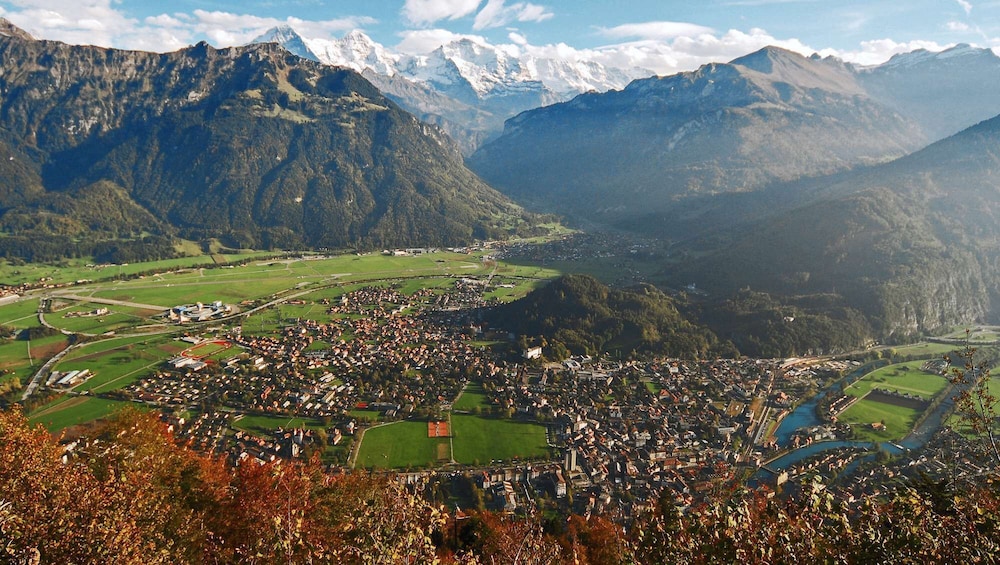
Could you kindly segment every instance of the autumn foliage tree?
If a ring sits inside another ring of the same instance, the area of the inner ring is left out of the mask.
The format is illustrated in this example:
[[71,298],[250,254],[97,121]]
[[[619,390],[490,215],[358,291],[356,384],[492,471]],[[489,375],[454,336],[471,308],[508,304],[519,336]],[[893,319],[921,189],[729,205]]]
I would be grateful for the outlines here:
[[302,463],[245,461],[235,467],[179,446],[153,414],[125,410],[101,426],[67,458],[57,440],[40,428],[31,428],[20,409],[0,412],[0,563],[169,563],[250,564],[305,563],[384,564],[406,563],[611,565],[677,563],[990,563],[1000,554],[1000,485],[992,472],[960,487],[931,480],[905,483],[847,506],[816,483],[804,483],[802,498],[782,499],[760,491],[738,491],[679,512],[669,495],[626,527],[599,516],[571,516],[567,519],[508,517],[476,510],[458,520],[388,475],[329,473],[317,459]]

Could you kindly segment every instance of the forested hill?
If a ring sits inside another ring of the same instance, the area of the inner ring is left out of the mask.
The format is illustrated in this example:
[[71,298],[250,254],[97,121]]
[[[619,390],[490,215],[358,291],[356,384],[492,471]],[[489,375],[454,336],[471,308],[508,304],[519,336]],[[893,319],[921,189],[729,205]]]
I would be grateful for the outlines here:
[[568,353],[585,354],[608,352],[623,356],[642,353],[649,353],[688,358],[701,358],[717,355],[732,355],[736,351],[729,342],[722,342],[709,330],[688,321],[678,310],[673,299],[651,286],[645,285],[629,290],[611,288],[586,275],[566,275],[535,291],[522,299],[500,307],[492,313],[490,319],[496,325],[525,336],[544,338],[547,344],[546,356],[563,359]]
[[229,245],[250,247],[439,245],[501,235],[500,225],[511,225],[523,212],[465,168],[459,152],[445,135],[400,109],[357,73],[301,59],[272,44],[216,50],[204,43],[166,55],[37,41],[3,21],[0,44],[0,229],[4,246],[22,240],[90,241],[150,235],[223,238]]

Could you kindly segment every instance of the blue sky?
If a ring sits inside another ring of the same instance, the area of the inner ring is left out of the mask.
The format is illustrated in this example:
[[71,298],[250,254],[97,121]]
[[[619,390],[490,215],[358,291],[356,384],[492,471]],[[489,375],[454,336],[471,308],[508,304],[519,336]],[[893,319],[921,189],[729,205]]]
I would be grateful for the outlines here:
[[690,69],[709,61],[725,61],[771,43],[808,54],[813,51],[867,64],[882,62],[893,54],[921,47],[936,50],[961,42],[1000,49],[1000,0],[836,0],[712,0],[690,1],[660,0],[392,0],[225,0],[212,2],[193,0],[0,0],[0,14],[39,38],[123,48],[168,51],[204,40],[218,47],[245,43],[271,26],[287,22],[307,37],[336,38],[353,29],[360,29],[388,48],[410,52],[427,51],[457,36],[475,36],[489,43],[551,56],[594,60],[617,65],[640,65],[662,73]]

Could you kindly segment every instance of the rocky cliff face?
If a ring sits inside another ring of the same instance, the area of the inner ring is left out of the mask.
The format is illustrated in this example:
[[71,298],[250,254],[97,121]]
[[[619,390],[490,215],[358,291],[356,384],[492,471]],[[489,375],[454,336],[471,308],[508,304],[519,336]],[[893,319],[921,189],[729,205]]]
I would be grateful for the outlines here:
[[7,171],[0,208],[0,226],[14,234],[40,209],[62,220],[30,226],[54,235],[71,235],[59,225],[80,225],[71,210],[80,206],[56,206],[60,201],[93,202],[81,196],[97,183],[108,183],[131,204],[120,209],[149,212],[161,233],[180,233],[193,237],[222,236],[239,245],[312,246],[438,244],[471,240],[475,236],[496,235],[496,219],[522,212],[464,168],[457,148],[444,133],[404,112],[357,73],[305,61],[272,44],[217,50],[204,43],[175,53],[157,54],[72,46],[27,38],[21,32],[0,33],[0,146]]

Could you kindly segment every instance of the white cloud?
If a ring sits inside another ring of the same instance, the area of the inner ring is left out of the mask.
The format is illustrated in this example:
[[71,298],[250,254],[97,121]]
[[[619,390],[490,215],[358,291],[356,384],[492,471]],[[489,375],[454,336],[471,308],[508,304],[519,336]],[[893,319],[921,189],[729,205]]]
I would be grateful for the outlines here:
[[682,36],[690,36],[704,34],[710,34],[714,32],[711,28],[691,23],[666,21],[649,22],[625,24],[609,28],[598,28],[598,33],[606,37],[621,39],[630,38],[660,40],[671,39]]
[[15,0],[16,7],[5,10],[4,16],[36,37],[61,41],[72,44],[84,44],[161,52],[176,50],[206,38],[218,48],[246,43],[270,28],[282,24],[289,24],[308,37],[326,37],[374,23],[375,19],[368,17],[351,17],[321,21],[311,21],[294,18],[279,19],[217,11],[196,10],[191,13],[163,14],[146,18],[141,21],[126,16],[119,10],[120,0]]
[[542,6],[529,3],[516,3],[509,6],[505,6],[505,0],[488,0],[487,3],[474,19],[473,29],[478,30],[500,27],[512,22],[540,22],[552,18],[554,14]]
[[965,0],[955,0],[960,5],[967,15],[971,13],[973,6],[969,1]]
[[517,45],[528,45],[529,43],[525,36],[515,31],[510,31],[508,34],[508,39],[513,43]]
[[116,44],[116,38],[122,34],[129,33],[138,26],[138,22],[125,16],[112,6],[112,0],[18,0],[10,3],[14,6],[3,12],[5,17],[34,36],[47,39],[53,39],[76,44],[89,44],[109,47]]
[[[587,58],[606,65],[626,68],[637,67],[648,69],[662,75],[691,70],[711,62],[726,62],[769,45],[777,46],[806,55],[812,54],[815,50],[796,39],[783,40],[773,37],[764,30],[755,28],[748,31],[730,30],[721,35],[708,32],[698,26],[688,35],[679,34],[679,30],[666,26],[658,30],[640,27],[648,38],[635,41],[603,46],[592,51]],[[664,40],[656,37],[665,35]]]
[[832,55],[847,61],[863,65],[875,65],[883,63],[894,55],[909,52],[918,49],[925,49],[932,52],[941,51],[951,46],[938,44],[938,42],[918,40],[900,43],[890,39],[881,39],[861,42],[859,49],[843,51],[829,49],[821,50],[819,54],[825,56]]
[[970,30],[970,26],[966,23],[955,21],[950,21],[946,23],[946,30],[954,32],[965,32]]
[[488,44],[487,40],[481,36],[455,33],[444,29],[428,29],[424,30],[413,30],[405,31],[399,34],[402,39],[395,47],[398,52],[416,55],[428,53],[445,44],[462,39],[468,39],[483,44]]
[[444,19],[454,20],[474,13],[479,7],[481,0],[406,0],[402,10],[403,17],[414,25],[427,25]]

